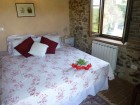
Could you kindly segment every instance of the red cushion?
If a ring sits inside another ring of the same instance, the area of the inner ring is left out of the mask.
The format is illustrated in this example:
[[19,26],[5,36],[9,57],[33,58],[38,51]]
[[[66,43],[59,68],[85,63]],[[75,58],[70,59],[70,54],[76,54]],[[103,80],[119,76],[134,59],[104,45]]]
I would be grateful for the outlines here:
[[28,57],[32,56],[32,55],[28,53],[31,47],[34,42],[32,38],[30,37],[28,38],[22,42],[22,43],[15,47],[16,50],[22,55],[27,58]]
[[55,54],[55,50],[58,44],[58,43],[55,42],[47,38],[43,37],[41,37],[41,43],[45,44],[49,46],[46,52],[46,54]]

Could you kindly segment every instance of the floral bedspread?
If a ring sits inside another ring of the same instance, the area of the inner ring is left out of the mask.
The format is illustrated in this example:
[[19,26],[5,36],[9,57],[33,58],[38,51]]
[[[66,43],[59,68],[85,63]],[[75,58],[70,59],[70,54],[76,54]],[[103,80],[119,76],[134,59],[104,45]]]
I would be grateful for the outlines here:
[[[98,87],[100,89],[93,89],[96,93],[102,89],[105,80],[108,80],[108,78],[110,71],[112,74],[109,63],[106,62],[92,56],[83,52],[72,47],[71,47],[66,46],[62,48],[57,50],[55,54],[49,54],[42,58],[38,57],[33,57],[27,58],[21,57],[23,56],[12,57],[8,55],[3,57],[2,60],[2,75],[1,79],[2,85],[2,89],[0,93],[1,97],[1,104],[4,105],[66,105],[65,103],[71,101],[77,97],[81,92],[86,90],[92,86]],[[87,71],[83,70],[76,70],[71,67],[71,64],[75,62],[78,58],[83,58],[92,64],[92,68]],[[100,85],[101,86],[97,86],[99,81],[103,83],[99,83]]]

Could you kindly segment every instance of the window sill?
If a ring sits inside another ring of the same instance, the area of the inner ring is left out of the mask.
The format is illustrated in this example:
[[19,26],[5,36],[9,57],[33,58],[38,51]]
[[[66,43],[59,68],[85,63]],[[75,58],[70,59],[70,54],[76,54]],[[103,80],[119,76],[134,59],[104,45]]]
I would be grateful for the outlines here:
[[120,41],[106,38],[100,37],[95,37],[94,40],[106,43],[118,46],[124,46],[128,44],[126,43],[124,44]]

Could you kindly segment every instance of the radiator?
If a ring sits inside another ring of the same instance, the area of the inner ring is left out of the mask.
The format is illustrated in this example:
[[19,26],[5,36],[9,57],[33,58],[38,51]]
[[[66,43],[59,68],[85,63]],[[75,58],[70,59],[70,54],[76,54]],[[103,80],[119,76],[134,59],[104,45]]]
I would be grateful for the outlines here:
[[118,52],[118,47],[113,45],[108,44],[96,41],[93,41],[92,44],[92,55],[105,61],[109,62],[111,66],[113,71],[115,71],[116,67],[117,58]]

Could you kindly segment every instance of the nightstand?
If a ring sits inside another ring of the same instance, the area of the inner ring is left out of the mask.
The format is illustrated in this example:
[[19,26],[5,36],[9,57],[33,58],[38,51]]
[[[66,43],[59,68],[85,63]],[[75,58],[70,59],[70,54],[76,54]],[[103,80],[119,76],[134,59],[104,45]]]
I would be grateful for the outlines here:
[[74,47],[74,37],[67,37],[69,38],[65,38],[65,44],[67,44],[73,47]]

